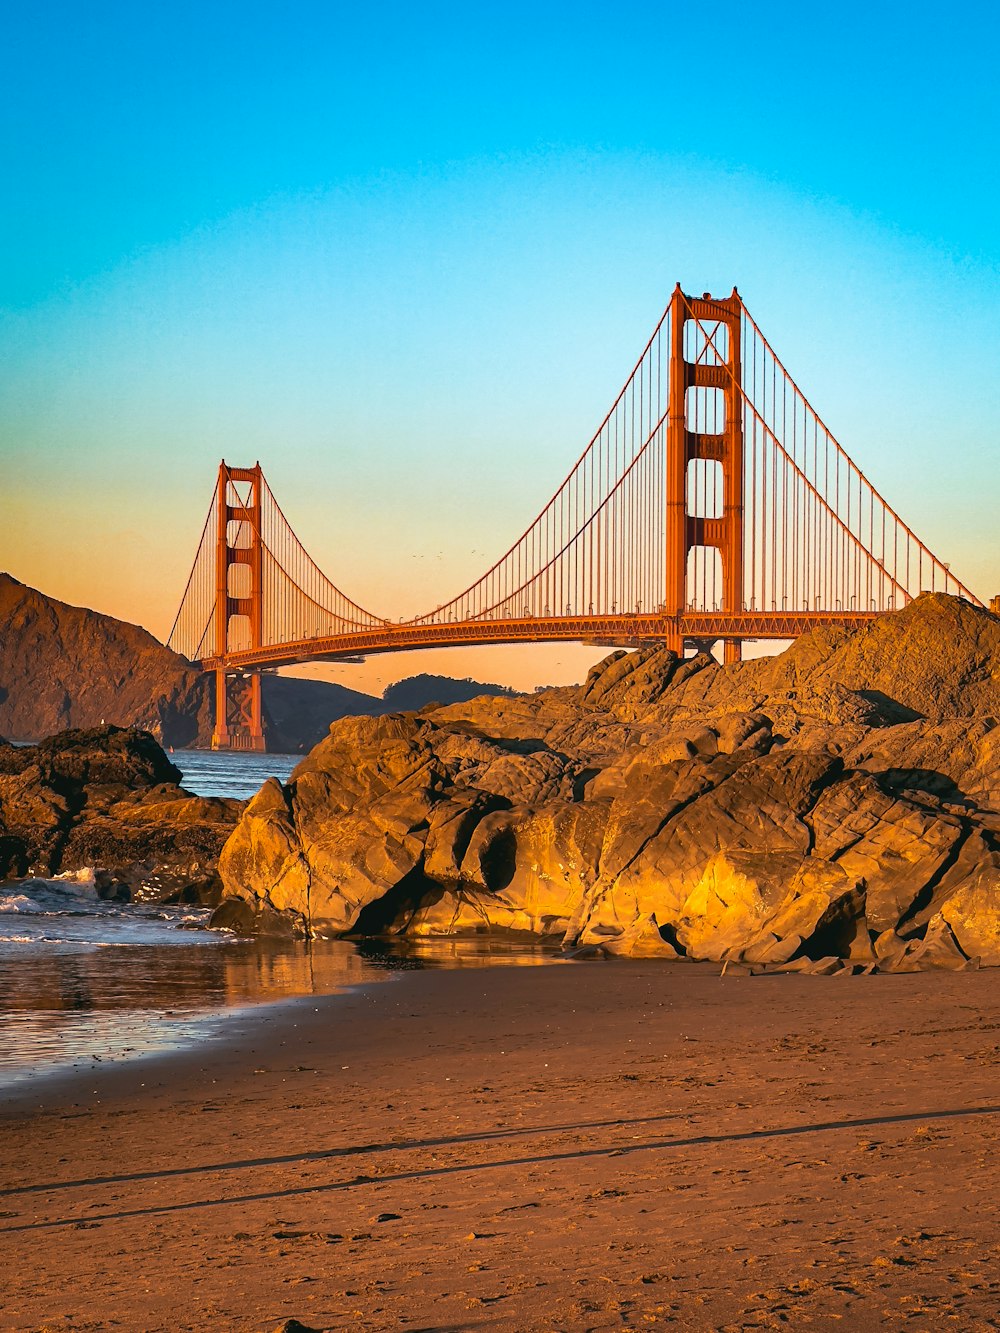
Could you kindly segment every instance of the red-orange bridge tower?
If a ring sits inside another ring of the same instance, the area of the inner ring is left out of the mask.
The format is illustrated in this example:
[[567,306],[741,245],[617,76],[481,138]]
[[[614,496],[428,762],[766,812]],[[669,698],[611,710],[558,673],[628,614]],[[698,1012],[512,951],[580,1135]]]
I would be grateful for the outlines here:
[[[735,290],[726,298],[687,296],[678,287],[619,395],[560,488],[509,550],[457,597],[410,621],[393,621],[367,611],[342,593],[313,562],[284,517],[258,465],[239,469],[223,462],[197,553],[169,643],[177,651],[217,676],[215,746],[262,749],[260,668],[428,647],[569,640],[630,647],[660,641],[678,652],[722,642],[725,661],[738,661],[745,640],[789,639],[818,624],[858,625],[928,589],[976,599],[886,503],[828,430],[773,352]],[[236,674],[249,675],[249,687],[233,692],[226,683]]]

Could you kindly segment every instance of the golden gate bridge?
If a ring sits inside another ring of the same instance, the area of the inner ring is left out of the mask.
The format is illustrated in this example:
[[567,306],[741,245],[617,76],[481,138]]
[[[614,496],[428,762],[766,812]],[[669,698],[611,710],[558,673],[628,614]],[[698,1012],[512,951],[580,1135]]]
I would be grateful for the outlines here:
[[[817,625],[857,626],[927,590],[951,592],[980,603],[888,505],[832,435],[776,356],[735,290],[726,298],[686,296],[679,286],[609,412],[558,490],[506,553],[456,597],[411,620],[392,621],[358,606],[321,571],[292,531],[260,468],[222,465],[169,646],[216,677],[215,747],[263,749],[260,668],[420,648],[568,640],[627,647],[658,641],[682,655],[686,647],[723,644],[724,661],[737,662],[746,640],[789,639]],[[231,689],[235,675],[249,675],[249,688]]]

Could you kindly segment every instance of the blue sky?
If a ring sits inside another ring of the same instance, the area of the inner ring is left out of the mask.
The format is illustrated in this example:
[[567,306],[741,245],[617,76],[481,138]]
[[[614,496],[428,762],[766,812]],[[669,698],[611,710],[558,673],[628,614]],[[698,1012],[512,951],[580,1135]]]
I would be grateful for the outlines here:
[[[1000,22],[991,8],[876,7],[592,5],[44,4],[10,15],[0,65],[4,189],[0,198],[0,442],[7,510],[0,566],[55,595],[138,621],[165,636],[190,562],[218,459],[262,462],[283,507],[314,556],[344,590],[385,615],[412,614],[460,589],[527,524],[578,454],[624,379],[678,278],[689,291],[741,289],[751,311],[822,416],[891,502],[982,597],[1000,590],[994,527],[1000,501],[1000,234],[995,67]],[[336,677],[370,687],[416,669],[503,676],[520,685],[577,675],[590,652],[544,649],[384,658]]]

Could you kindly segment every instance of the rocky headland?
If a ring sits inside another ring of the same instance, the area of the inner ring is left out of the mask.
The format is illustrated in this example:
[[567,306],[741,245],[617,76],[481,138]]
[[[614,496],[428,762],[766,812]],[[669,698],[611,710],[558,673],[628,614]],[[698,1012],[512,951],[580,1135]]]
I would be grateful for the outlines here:
[[954,969],[1000,964],[1000,618],[956,598],[928,595],[854,633],[831,628],[805,635],[781,655],[726,667],[704,654],[683,661],[662,647],[614,653],[593,669],[583,685],[388,716],[340,719],[283,785],[270,779],[249,804],[219,858],[225,897],[215,920],[238,929],[336,935],[514,933],[606,953],[712,960],[733,969],[819,971]]
[[[164,745],[178,748],[210,746],[214,717],[213,679],[159,642],[144,628],[85,608],[62,603],[0,571],[0,735],[27,742],[66,729],[87,729],[109,724],[146,730]],[[293,753],[308,750],[324,736],[332,720],[348,715],[377,715],[388,711],[470,699],[478,695],[510,693],[498,685],[423,674],[389,686],[381,698],[331,682],[267,674],[262,677],[263,726],[270,751]]]
[[65,729],[92,728],[108,723],[145,729],[165,744],[180,746],[211,738],[211,713],[206,679],[183,658],[167,649],[143,628],[85,608],[64,604],[0,572],[0,735],[19,740],[33,740]]

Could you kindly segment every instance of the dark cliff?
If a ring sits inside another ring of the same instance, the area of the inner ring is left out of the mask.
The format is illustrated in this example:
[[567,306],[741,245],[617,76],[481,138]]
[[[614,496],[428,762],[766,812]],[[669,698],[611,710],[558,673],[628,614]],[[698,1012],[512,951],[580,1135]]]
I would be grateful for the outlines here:
[[[0,734],[17,740],[32,740],[70,728],[91,728],[108,724],[145,729],[164,745],[178,747],[210,745],[213,721],[212,681],[140,627],[94,611],[62,603],[0,572]],[[502,686],[421,674],[388,687],[382,699],[332,682],[265,674],[262,683],[265,734],[270,751],[305,752],[322,739],[332,722],[346,716],[373,716],[404,707],[418,709],[433,701],[442,704],[469,700],[475,696],[507,694]]]
[[96,612],[57,601],[0,572],[0,734],[19,739],[32,739],[69,728],[91,728],[105,723],[143,728],[168,745],[183,746],[203,738],[210,727],[206,680],[182,658],[168,649],[143,628]]

